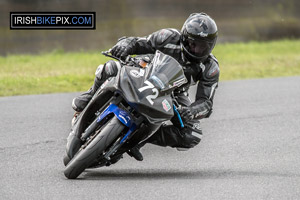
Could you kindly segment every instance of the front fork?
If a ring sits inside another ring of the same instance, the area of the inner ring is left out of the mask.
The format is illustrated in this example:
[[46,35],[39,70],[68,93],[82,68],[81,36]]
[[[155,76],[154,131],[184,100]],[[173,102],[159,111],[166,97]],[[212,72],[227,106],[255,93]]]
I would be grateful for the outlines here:
[[125,135],[123,137],[119,137],[106,153],[104,154],[104,158],[108,161],[112,160],[111,159],[111,156],[115,154],[123,145],[124,144],[134,136],[142,126],[144,126],[143,121],[144,121],[144,117],[140,116],[139,117],[134,119],[134,123],[131,124],[128,128],[129,128]]
[[[136,132],[138,131],[138,127],[140,127],[140,125],[134,125],[135,126],[131,126],[125,135],[126,136],[121,137],[120,136],[105,154],[104,153],[104,158],[108,161],[112,160],[111,159],[111,156],[115,154],[129,139],[133,137]],[[142,127],[143,125],[143,124],[141,125]]]
[[110,159],[110,157],[116,153],[124,143],[125,143],[136,133],[138,129],[141,125],[145,118],[141,116],[137,117],[137,118],[130,113],[134,110],[129,111],[128,110],[119,108],[119,106],[123,98],[122,96],[118,95],[119,96],[115,96],[115,97],[101,114],[96,114],[97,116],[96,118],[84,132],[81,137],[81,139],[84,143],[89,138],[92,133],[109,119],[109,114],[110,116],[112,112],[127,128],[128,126],[128,130],[124,136],[119,138],[109,149],[104,155],[104,157],[108,162]]
[[[82,134],[80,139],[84,142],[88,139],[91,134],[101,125],[99,119],[100,114],[101,116],[101,112],[108,108],[111,104],[119,104],[122,99],[122,97],[121,96],[115,97],[117,96],[114,96],[95,114],[96,116],[95,120],[88,126]],[[104,124],[106,120],[107,122],[107,119],[105,119],[104,122]],[[102,119],[101,120],[102,122]]]

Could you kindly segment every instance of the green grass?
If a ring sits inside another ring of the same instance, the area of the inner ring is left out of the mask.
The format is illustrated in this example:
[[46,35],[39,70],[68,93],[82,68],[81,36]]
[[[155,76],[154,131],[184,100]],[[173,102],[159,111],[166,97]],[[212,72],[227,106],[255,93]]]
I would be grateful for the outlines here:
[[216,47],[213,53],[218,58],[221,71],[221,80],[247,79],[256,78],[278,77],[287,76],[300,76],[300,40],[280,40],[282,41],[262,42],[239,43],[233,44],[222,44]]
[[62,51],[54,51],[54,52],[37,55],[10,55],[6,57],[0,57],[0,96],[5,96],[29,94],[38,94],[60,92],[82,91],[88,89],[91,85],[94,79],[94,74],[96,69],[99,64],[104,63],[108,60],[98,52],[88,52],[66,53]]
[[[68,53],[58,50],[50,53],[44,53],[37,55],[9,55],[5,57],[0,57],[0,96],[5,96],[29,94],[38,94],[60,92],[64,92],[83,91],[88,89],[93,82],[94,77],[94,73],[98,65],[109,60],[103,56],[98,52],[84,52]],[[300,40],[281,40],[283,41],[242,43],[230,44],[218,44],[213,52],[219,61],[221,72],[220,80],[246,79],[272,77],[291,76],[300,75]]]

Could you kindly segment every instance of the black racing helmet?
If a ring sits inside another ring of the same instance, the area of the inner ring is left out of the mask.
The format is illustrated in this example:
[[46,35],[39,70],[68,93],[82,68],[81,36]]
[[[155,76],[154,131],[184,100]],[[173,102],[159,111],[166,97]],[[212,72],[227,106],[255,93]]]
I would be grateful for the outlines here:
[[201,62],[205,60],[212,51],[215,45],[217,40],[218,32],[217,26],[215,22],[211,17],[204,13],[192,13],[185,22],[182,28],[181,33],[182,33],[181,38],[181,47],[184,54],[187,59],[192,62]]

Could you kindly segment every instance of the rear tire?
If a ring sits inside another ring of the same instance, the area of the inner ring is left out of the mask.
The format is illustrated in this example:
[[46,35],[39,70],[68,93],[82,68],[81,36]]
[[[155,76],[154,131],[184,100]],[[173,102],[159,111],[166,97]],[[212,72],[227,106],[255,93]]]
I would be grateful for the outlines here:
[[122,131],[125,127],[118,119],[114,116],[96,136],[90,142],[84,149],[79,150],[77,154],[74,157],[67,165],[64,171],[65,176],[69,179],[74,179],[78,177],[86,168],[88,168],[91,163],[98,157],[112,144]]

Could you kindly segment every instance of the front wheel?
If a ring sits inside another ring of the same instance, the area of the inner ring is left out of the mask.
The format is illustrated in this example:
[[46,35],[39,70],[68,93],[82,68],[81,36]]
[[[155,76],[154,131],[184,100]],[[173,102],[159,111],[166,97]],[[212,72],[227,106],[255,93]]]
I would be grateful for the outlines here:
[[115,116],[105,125],[104,125],[103,129],[94,137],[89,142],[84,148],[82,147],[69,163],[67,165],[64,171],[65,176],[69,179],[74,179],[78,177],[86,168],[88,168],[91,163],[98,157],[112,144],[122,131],[125,127]]
[[63,158],[63,162],[66,167],[67,165],[70,161],[71,160],[66,153]]

